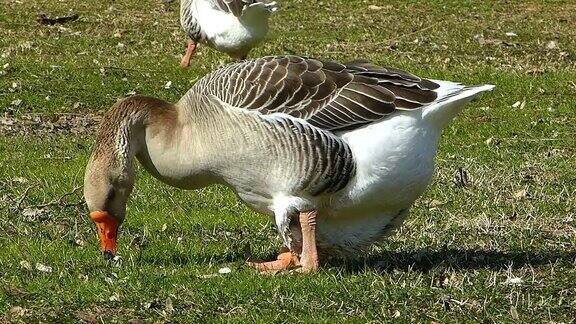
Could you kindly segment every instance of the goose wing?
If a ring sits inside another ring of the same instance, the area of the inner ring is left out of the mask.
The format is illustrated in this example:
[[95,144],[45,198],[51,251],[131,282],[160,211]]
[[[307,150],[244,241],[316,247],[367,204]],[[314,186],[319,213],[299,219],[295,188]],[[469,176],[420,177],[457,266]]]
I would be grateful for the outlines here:
[[351,130],[382,119],[398,110],[417,109],[436,100],[438,84],[401,70],[381,67],[366,61],[355,61],[344,64],[296,56],[275,56],[244,61],[226,66],[215,71],[200,80],[190,91],[203,95],[210,94],[233,106],[259,112],[264,115],[281,113],[305,120],[310,124],[324,130],[333,131]]
[[270,0],[212,0],[214,5],[221,10],[225,12],[230,13],[239,18],[243,13],[245,9],[253,5],[257,5],[262,4],[266,7],[275,8],[275,2]]

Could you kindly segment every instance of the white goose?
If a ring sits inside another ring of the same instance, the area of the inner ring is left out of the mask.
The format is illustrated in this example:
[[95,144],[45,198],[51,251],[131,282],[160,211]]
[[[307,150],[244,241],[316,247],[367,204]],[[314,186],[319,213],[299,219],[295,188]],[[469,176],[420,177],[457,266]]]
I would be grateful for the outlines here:
[[189,66],[191,58],[195,52],[198,42],[205,43],[219,51],[225,52],[235,59],[245,59],[252,48],[261,42],[268,32],[269,26],[268,22],[270,15],[278,9],[275,1],[267,0],[181,0],[180,17],[182,27],[191,39],[188,44],[186,53],[182,59],[181,66],[185,67]]
[[127,201],[134,183],[134,156],[156,178],[177,188],[194,189],[217,183],[231,187],[243,201],[255,210],[272,216],[284,243],[278,260],[250,264],[262,270],[279,270],[298,265],[306,272],[318,269],[318,256],[334,254],[351,255],[381,239],[403,222],[415,200],[423,193],[433,175],[435,155],[442,130],[470,100],[478,94],[492,89],[493,85],[467,86],[450,82],[423,79],[403,71],[380,67],[361,61],[344,64],[294,56],[278,56],[244,61],[228,65],[201,78],[176,105],[150,97],[135,96],[119,101],[104,117],[86,170],[84,193],[92,217],[99,229],[102,251],[109,255],[115,253],[117,227],[124,220]]

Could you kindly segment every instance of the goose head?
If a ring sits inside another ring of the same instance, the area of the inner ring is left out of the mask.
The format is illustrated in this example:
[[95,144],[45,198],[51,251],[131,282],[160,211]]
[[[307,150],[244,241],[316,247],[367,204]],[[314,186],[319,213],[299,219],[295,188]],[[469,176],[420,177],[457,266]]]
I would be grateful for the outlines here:
[[146,147],[145,138],[146,129],[152,119],[158,120],[163,114],[158,112],[166,111],[166,107],[172,107],[167,103],[157,99],[140,96],[134,96],[122,100],[117,103],[109,110],[100,123],[95,143],[85,171],[84,184],[84,196],[92,221],[96,223],[102,253],[108,258],[115,255],[118,229],[124,220],[126,213],[126,206],[134,185],[135,177],[133,162],[135,155]]
[[92,221],[96,224],[99,238],[101,251],[106,258],[114,257],[116,250],[116,243],[119,225],[124,221],[126,211],[126,205],[134,184],[133,172],[126,172],[119,167],[114,166],[106,156],[100,156],[94,153],[87,166],[85,175],[84,186],[84,195]]

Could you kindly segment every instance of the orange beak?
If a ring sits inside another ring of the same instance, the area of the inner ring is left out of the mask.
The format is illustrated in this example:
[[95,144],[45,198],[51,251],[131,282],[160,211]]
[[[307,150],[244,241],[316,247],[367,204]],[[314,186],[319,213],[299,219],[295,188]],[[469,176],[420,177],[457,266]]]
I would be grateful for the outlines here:
[[98,234],[101,246],[101,250],[104,255],[113,256],[116,251],[116,246],[117,232],[119,223],[117,219],[107,212],[99,211],[95,211],[90,213],[91,219],[96,223],[98,230]]

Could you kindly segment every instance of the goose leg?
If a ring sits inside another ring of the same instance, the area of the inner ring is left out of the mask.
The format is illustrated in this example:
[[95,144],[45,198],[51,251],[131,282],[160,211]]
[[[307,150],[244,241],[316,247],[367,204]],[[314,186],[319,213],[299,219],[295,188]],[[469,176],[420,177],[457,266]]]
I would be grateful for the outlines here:
[[277,272],[290,269],[298,266],[299,262],[298,257],[291,252],[287,247],[283,247],[280,251],[277,260],[271,261],[247,261],[247,265],[256,269],[261,272],[267,273],[268,272]]
[[317,271],[319,266],[318,256],[316,242],[316,217],[317,213],[314,211],[306,212],[300,213],[299,218],[302,235],[302,250],[300,263],[301,267],[298,271],[305,273],[309,273]]
[[191,59],[194,54],[196,50],[197,45],[195,41],[191,40],[189,40],[187,44],[187,47],[186,52],[182,58],[180,66],[183,67],[188,67],[190,64]]

